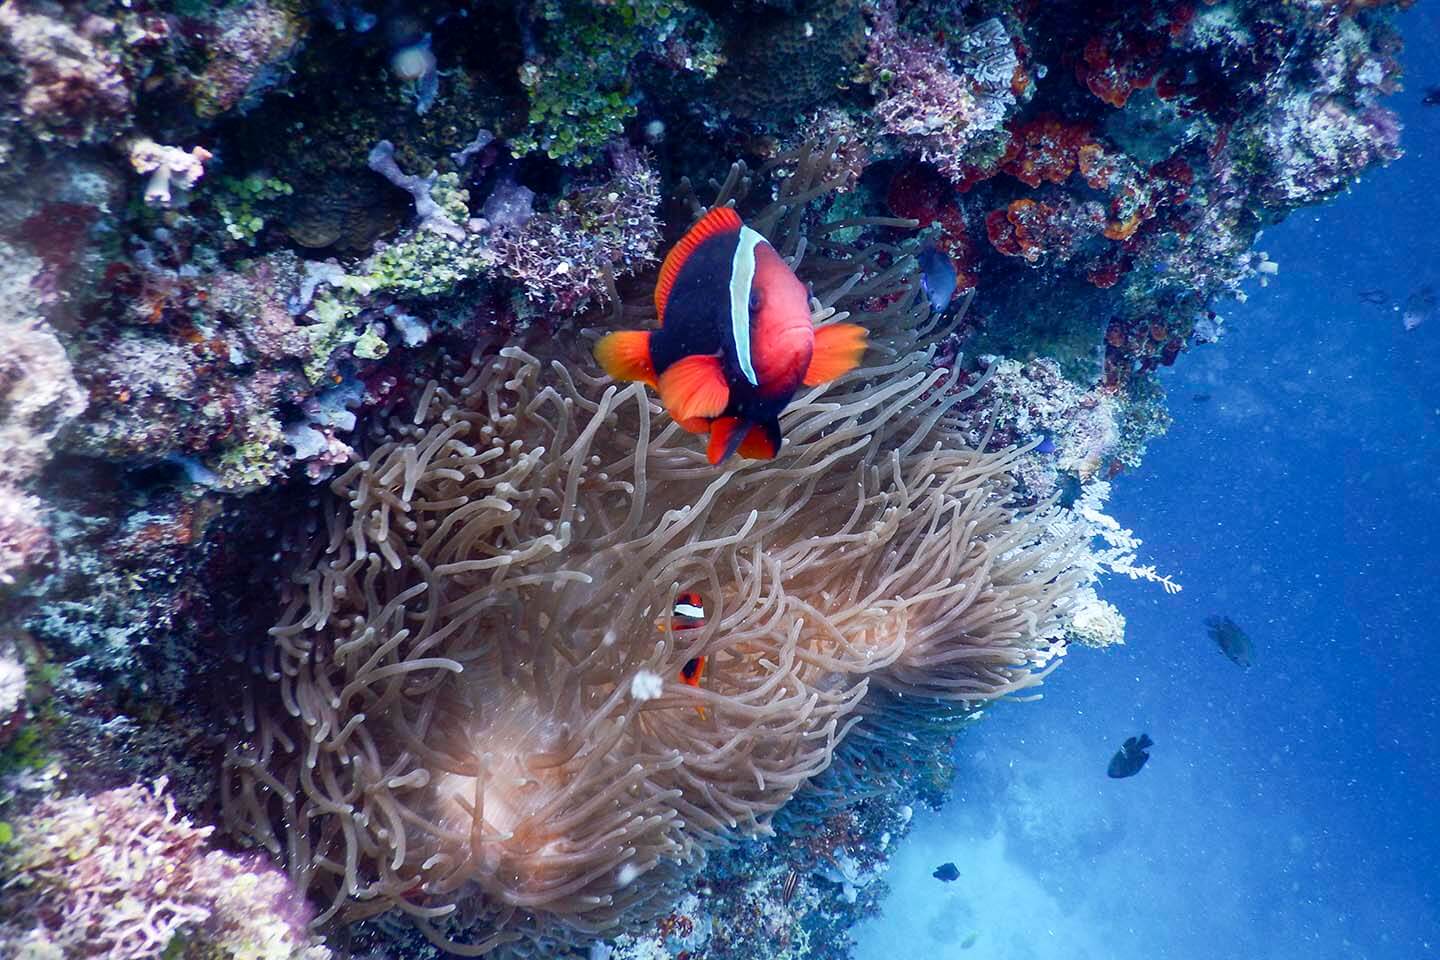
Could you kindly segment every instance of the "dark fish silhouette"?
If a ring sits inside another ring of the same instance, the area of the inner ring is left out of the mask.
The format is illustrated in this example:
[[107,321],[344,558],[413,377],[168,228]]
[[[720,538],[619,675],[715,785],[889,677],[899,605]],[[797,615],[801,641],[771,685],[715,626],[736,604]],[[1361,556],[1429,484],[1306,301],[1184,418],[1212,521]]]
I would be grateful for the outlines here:
[[943,882],[952,882],[958,878],[960,874],[959,870],[953,862],[947,862],[935,870],[932,874],[933,877]]
[[1212,395],[1207,392],[1200,392],[1192,395],[1192,400],[1197,403],[1201,403],[1209,401]]
[[1242,667],[1249,668],[1255,663],[1256,655],[1253,641],[1234,621],[1227,617],[1210,617],[1205,621],[1209,634],[1228,658]]
[[1081,481],[1074,474],[1066,473],[1061,473],[1057,482],[1058,491],[1057,504],[1063,509],[1072,509],[1083,493]]
[[1148,748],[1154,744],[1147,734],[1143,733],[1138,737],[1129,737],[1112,758],[1107,768],[1108,777],[1116,779],[1131,777],[1138,773],[1149,759]]
[[1440,87],[1429,87],[1426,90],[1421,102],[1427,106],[1440,106]]
[[945,253],[932,244],[927,243],[917,254],[917,259],[920,269],[921,284],[935,314],[942,314],[947,310],[957,288],[958,276],[953,260]]
[[1440,300],[1434,287],[1427,284],[1418,288],[1408,296],[1402,308],[1402,323],[1404,330],[1409,331],[1416,329],[1436,312],[1437,304]]
[[1378,288],[1373,288],[1357,291],[1357,295],[1361,301],[1371,305],[1384,306],[1390,302],[1389,294],[1385,290]]

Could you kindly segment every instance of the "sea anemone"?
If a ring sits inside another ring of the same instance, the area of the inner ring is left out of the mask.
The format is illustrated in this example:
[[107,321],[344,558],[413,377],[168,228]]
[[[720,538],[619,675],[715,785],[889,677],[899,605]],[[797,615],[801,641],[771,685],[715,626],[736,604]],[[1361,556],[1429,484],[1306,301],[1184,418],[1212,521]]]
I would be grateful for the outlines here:
[[[407,417],[397,409],[373,428],[367,456],[332,484],[324,521],[299,562],[286,610],[257,659],[240,735],[226,762],[225,814],[232,831],[284,857],[300,885],[328,901],[320,920],[353,920],[396,908],[448,950],[474,956],[508,943],[519,952],[579,943],[662,912],[707,849],[768,830],[771,817],[825,768],[849,731],[891,709],[951,716],[1036,683],[1054,655],[1065,605],[1086,575],[1073,561],[1076,543],[1047,534],[1048,513],[1015,507],[1009,471],[1020,451],[969,449],[954,412],[972,394],[922,346],[929,313],[903,249],[881,244],[856,252],[826,238],[838,227],[809,226],[805,204],[831,190],[829,152],[807,148],[780,161],[779,199],[749,218],[812,285],[817,325],[854,313],[875,335],[869,366],[798,397],[782,419],[786,441],[778,459],[715,469],[640,384],[616,385],[592,372],[583,340],[481,347],[449,376],[430,382]],[[701,629],[675,630],[669,614],[681,589],[702,595],[708,618]],[[751,179],[738,165],[720,195],[745,202]],[[678,682],[682,667],[702,654],[710,664],[699,687]]]

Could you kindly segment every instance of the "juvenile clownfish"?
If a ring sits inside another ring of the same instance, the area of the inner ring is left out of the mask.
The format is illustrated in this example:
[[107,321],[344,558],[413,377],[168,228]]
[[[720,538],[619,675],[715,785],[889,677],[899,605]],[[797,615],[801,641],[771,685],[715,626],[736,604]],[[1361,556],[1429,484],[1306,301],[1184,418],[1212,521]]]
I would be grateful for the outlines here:
[[825,383],[856,367],[867,345],[865,328],[843,323],[814,328],[807,289],[768,241],[743,223],[732,207],[715,207],[699,220],[671,250],[662,265],[654,295],[660,330],[611,332],[597,343],[594,355],[608,374],[618,380],[641,381],[656,389],[665,408],[681,427],[695,434],[709,434],[708,460],[717,465],[736,452],[750,459],[772,459],[782,443],[778,417],[800,387]]
[[[698,593],[690,591],[678,593],[673,605],[669,625],[673,631],[691,630],[703,627],[707,621],[702,599]],[[678,679],[681,683],[698,688],[705,670],[707,658],[704,654],[687,661],[679,672]],[[665,627],[664,620],[657,620],[657,628],[663,631]],[[703,719],[705,715],[703,708],[695,707]]]
[[[674,631],[692,630],[702,628],[706,622],[706,615],[702,599],[698,593],[691,591],[677,593],[669,620],[669,627]],[[681,670],[678,679],[683,683],[697,688],[703,675],[707,658],[702,655],[689,660]],[[657,628],[663,631],[666,625],[663,620],[657,620]]]

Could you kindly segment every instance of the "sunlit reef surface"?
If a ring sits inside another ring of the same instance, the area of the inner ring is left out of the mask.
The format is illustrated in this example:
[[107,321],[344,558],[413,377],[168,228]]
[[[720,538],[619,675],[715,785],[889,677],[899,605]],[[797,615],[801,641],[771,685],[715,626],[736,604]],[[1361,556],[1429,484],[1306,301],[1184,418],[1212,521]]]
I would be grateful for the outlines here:
[[[1393,4],[1355,0],[1187,2],[563,2],[379,5],[293,2],[62,4],[6,0],[0,6],[0,877],[0,955],[28,957],[420,957],[448,944],[517,956],[840,957],[885,890],[884,867],[916,811],[947,796],[956,741],[985,705],[1124,637],[1124,613],[1099,596],[1114,573],[1179,589],[1104,510],[1109,478],[1136,465],[1171,420],[1155,372],[1222,338],[1224,302],[1277,269],[1253,244],[1260,230],[1399,155],[1399,123],[1383,102],[1399,86]],[[822,322],[838,309],[874,332],[863,370],[793,405],[778,460],[713,468],[638,385],[612,392],[588,354],[597,331],[647,324],[658,262],[706,203],[732,200],[812,285]],[[945,315],[932,316],[914,269],[921,249],[942,252],[958,289]],[[666,627],[675,589],[704,593],[711,620],[693,637]],[[713,661],[700,689],[672,679],[697,651]]]

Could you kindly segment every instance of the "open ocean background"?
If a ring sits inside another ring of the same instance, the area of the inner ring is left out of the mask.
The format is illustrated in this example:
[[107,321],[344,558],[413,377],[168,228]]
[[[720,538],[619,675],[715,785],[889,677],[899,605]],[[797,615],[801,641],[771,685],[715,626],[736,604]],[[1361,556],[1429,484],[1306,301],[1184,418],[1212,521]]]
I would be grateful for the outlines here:
[[[1110,582],[1105,593],[1129,618],[1128,646],[1103,652],[1075,649],[1036,703],[1000,706],[961,739],[956,796],[940,814],[924,812],[892,863],[884,916],[861,927],[858,960],[1100,960],[1291,960],[1427,960],[1440,950],[1440,315],[1406,333],[1398,307],[1422,283],[1440,286],[1440,107],[1421,105],[1425,87],[1440,85],[1440,10],[1422,2],[1398,19],[1406,40],[1406,90],[1389,100],[1404,120],[1406,156],[1323,209],[1298,213],[1260,239],[1281,273],[1243,304],[1219,304],[1228,331],[1221,343],[1186,354],[1165,380],[1176,422],[1138,472],[1117,478],[1109,512],[1146,541],[1140,557],[1185,586],[1175,597],[1148,583]],[[1213,614],[1233,617],[1256,641],[1258,663],[1247,672],[1227,660],[1205,633],[1204,620]],[[1147,767],[1132,780],[1107,780],[1105,766],[1124,738],[1145,731],[1156,741]],[[960,879],[941,884],[930,873],[947,860],[958,864]],[[1367,304],[1358,293],[1379,289],[1391,303]]]

